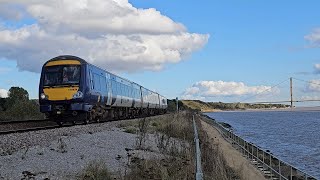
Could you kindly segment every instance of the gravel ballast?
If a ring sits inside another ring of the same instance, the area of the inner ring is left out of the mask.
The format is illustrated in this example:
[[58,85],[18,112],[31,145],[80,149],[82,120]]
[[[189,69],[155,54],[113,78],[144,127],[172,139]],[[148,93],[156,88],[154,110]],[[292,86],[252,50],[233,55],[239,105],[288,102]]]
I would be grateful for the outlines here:
[[[33,177],[36,179],[76,179],[79,174],[91,161],[101,161],[105,163],[110,171],[116,173],[122,173],[128,160],[127,155],[131,149],[135,149],[136,137],[138,135],[123,132],[122,129],[117,128],[120,122],[119,121],[96,124],[82,125],[54,129],[4,135],[0,135],[0,179],[19,179]],[[154,137],[150,135],[148,145],[152,149],[156,149]],[[134,151],[138,154],[144,151]]]

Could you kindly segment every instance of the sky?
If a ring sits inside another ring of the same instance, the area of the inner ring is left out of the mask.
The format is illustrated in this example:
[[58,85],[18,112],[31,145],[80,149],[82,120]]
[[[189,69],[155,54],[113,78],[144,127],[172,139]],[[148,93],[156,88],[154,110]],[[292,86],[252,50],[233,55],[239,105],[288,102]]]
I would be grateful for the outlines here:
[[318,10],[320,2],[316,0],[304,1],[275,0],[263,1],[209,0],[187,1],[177,0],[173,1],[159,0],[86,0],[73,1],[69,0],[49,1],[32,0],[28,1],[16,0],[0,0],[0,96],[5,96],[11,86],[19,86],[25,88],[30,94],[30,98],[37,98],[40,72],[42,64],[51,58],[63,54],[72,54],[83,58],[89,62],[99,66],[160,93],[169,98],[190,99],[198,99],[206,101],[241,102],[273,101],[290,100],[289,78],[294,76],[293,85],[294,99],[320,99],[320,14]]

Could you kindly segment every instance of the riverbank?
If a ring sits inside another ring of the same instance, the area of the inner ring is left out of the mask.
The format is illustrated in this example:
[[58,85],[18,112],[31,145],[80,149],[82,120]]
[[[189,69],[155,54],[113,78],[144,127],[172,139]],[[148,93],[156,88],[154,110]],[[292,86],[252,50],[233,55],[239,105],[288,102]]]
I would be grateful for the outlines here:
[[240,179],[247,180],[264,180],[266,179],[263,175],[261,171],[258,170],[255,166],[251,164],[249,160],[242,156],[242,154],[238,151],[227,141],[224,138],[216,128],[209,123],[207,123],[213,120],[203,116],[197,116],[200,120],[201,129],[206,133],[210,140],[210,143],[214,146],[220,147],[219,148],[219,152],[221,152],[226,161],[227,165],[233,169],[238,175]]

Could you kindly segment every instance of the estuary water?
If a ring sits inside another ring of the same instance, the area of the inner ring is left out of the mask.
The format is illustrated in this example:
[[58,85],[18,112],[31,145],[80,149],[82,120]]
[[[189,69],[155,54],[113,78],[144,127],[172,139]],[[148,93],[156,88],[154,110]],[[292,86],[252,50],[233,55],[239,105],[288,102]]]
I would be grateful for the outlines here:
[[255,144],[266,150],[270,150],[273,154],[282,160],[315,177],[320,180],[320,111],[243,111],[235,112],[223,112],[205,113],[209,116],[215,119],[219,122],[225,122],[229,124],[233,127],[235,133],[246,140]]

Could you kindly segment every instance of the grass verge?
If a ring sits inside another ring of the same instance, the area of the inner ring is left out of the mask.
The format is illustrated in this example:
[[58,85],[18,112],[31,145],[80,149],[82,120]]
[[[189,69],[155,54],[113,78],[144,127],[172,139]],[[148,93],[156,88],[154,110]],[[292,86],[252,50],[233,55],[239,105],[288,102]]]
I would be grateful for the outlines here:
[[105,164],[106,163],[93,161],[88,164],[88,165],[79,176],[78,179],[81,180],[112,180],[114,179],[111,174],[108,170]]

